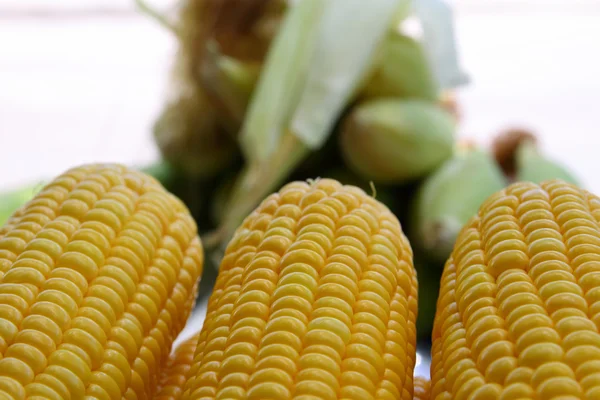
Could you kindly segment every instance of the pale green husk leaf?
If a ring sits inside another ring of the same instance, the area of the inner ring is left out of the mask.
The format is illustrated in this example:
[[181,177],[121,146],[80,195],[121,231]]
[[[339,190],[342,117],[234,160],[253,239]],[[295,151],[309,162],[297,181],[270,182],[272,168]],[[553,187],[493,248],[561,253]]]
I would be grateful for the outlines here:
[[516,180],[531,182],[539,184],[547,180],[555,179],[559,179],[571,184],[580,185],[578,179],[566,168],[556,161],[540,153],[535,144],[531,142],[523,142],[517,150],[516,157],[517,171]]
[[374,63],[374,56],[382,40],[393,24],[399,7],[407,0],[380,0],[366,4],[363,0],[304,0],[294,5],[289,12],[269,54],[241,133],[241,142],[244,153],[250,163],[265,161],[276,150],[283,134],[288,131],[297,136],[309,149],[319,148],[331,132],[333,125]]
[[404,2],[397,0],[381,0],[369,2],[367,6],[364,0],[328,0],[321,23],[319,39],[300,101],[291,121],[291,130],[310,148],[318,148],[323,144],[340,114],[372,66],[375,52],[393,24],[397,8]]
[[320,0],[304,0],[290,7],[268,54],[241,130],[240,141],[243,153],[250,163],[263,161],[277,149],[281,137],[288,123],[300,96],[318,37],[320,22],[327,2]]
[[415,219],[412,225],[413,233],[417,240],[418,246],[426,250],[431,257],[440,260],[445,260],[450,255],[457,235],[470,218],[476,215],[481,204],[490,196],[505,187],[507,183],[501,171],[491,156],[482,149],[471,149],[459,152],[424,181],[417,193],[413,215]]

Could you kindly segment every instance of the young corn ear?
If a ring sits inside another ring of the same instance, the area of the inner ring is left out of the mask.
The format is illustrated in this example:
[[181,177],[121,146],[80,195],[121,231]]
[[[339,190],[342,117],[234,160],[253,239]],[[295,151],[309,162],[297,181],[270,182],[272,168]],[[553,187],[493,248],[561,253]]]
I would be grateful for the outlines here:
[[323,147],[330,135],[336,122],[357,91],[374,62],[376,50],[388,31],[403,0],[380,0],[365,8],[363,0],[305,0],[294,4],[284,18],[281,28],[270,49],[241,130],[239,140],[247,165],[236,184],[229,200],[227,217],[216,231],[204,242],[209,247],[226,243],[246,215],[269,193],[284,182],[294,170],[311,153]]
[[579,184],[577,179],[570,170],[556,161],[542,153],[537,147],[535,143],[530,141],[524,141],[519,147],[516,152],[516,172],[515,179],[518,181],[526,181],[538,184],[549,179],[559,179],[574,184]]
[[457,236],[463,226],[478,209],[486,198],[505,187],[507,183],[501,171],[489,153],[479,148],[458,148],[454,156],[423,181],[417,191],[412,208],[410,235],[416,246],[425,252],[430,260],[444,262],[450,254]]
[[413,396],[413,370],[416,354],[415,324],[417,309],[417,278],[412,262],[412,251],[396,217],[383,205],[360,189],[327,179],[310,182],[292,182],[268,197],[243,222],[228,245],[213,292],[209,300],[207,314],[182,399],[350,399],[411,400]]
[[132,399],[149,398],[154,394],[160,374],[166,364],[173,341],[184,326],[195,301],[197,284],[203,265],[203,253],[194,221],[183,203],[167,192],[154,178],[119,165],[95,164],[71,169],[47,185],[0,229],[0,399],[80,399],[87,398],[110,399]]
[[388,98],[358,103],[343,123],[339,138],[343,156],[349,167],[362,177],[380,183],[400,184],[408,182],[422,177],[435,169],[453,155],[455,125],[452,116],[440,107],[434,104],[420,100],[407,100]]
[[496,160],[507,177],[513,181],[526,181],[538,184],[544,181],[552,179],[560,179],[572,184],[579,185],[578,180],[569,169],[564,166],[559,162],[548,156],[541,150],[536,135],[526,129],[518,128],[512,128],[499,133],[494,139],[492,143],[492,150]]
[[382,47],[382,54],[377,66],[365,87],[361,91],[359,96],[366,98],[388,97],[411,98],[420,99],[432,102],[436,101],[439,95],[439,89],[426,55],[420,43],[409,36],[394,32],[385,41]]
[[431,400],[456,399],[600,399],[600,312],[600,199],[586,191],[560,180],[550,180],[539,185],[524,182],[516,183],[488,198],[462,231],[443,272],[432,341]]

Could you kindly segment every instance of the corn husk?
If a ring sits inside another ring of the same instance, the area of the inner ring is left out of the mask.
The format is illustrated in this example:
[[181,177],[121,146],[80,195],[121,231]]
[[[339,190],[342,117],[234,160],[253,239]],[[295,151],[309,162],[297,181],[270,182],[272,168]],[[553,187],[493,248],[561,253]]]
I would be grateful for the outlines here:
[[527,181],[539,184],[545,180],[556,179],[560,179],[573,184],[580,185],[579,181],[572,171],[553,158],[546,155],[540,147],[538,137],[530,130],[523,128],[511,128],[502,131],[494,137],[491,146],[496,161],[504,173],[511,182],[520,181]]
[[439,97],[439,89],[427,57],[422,47],[421,43],[409,36],[398,33],[393,33],[387,38],[383,46],[382,55],[377,67],[360,94],[362,98],[392,97],[413,98],[427,100],[433,102]]
[[302,88],[305,84],[307,74],[318,37],[318,29],[326,3],[318,0],[304,0],[293,7],[286,16],[281,30],[275,39],[271,50],[268,55],[262,71],[240,135],[240,143],[245,157],[249,164],[263,162],[275,152],[301,95]]
[[405,100],[389,98],[369,101],[357,105],[344,123],[340,136],[340,142],[344,158],[349,166],[362,177],[380,183],[396,184],[405,183],[419,178],[434,170],[452,155],[454,143],[454,121],[451,115],[436,104],[418,100]]
[[456,238],[461,229],[476,212],[486,198],[505,187],[507,182],[492,156],[482,149],[475,147],[458,148],[454,156],[423,181],[418,190],[412,206],[411,225],[409,230],[413,245],[424,253],[432,260],[443,262],[447,259],[451,252]]
[[421,30],[421,40],[438,84],[442,90],[451,90],[468,84],[470,80],[469,76],[463,69],[460,60],[455,31],[454,11],[449,0],[415,0],[413,4],[414,16],[418,19]]
[[581,186],[580,182],[571,171],[559,162],[543,154],[537,146],[535,142],[531,141],[524,141],[519,146],[516,152],[516,169],[515,180],[520,181],[527,181],[539,184],[547,180],[554,179],[560,179],[566,182]]
[[209,245],[227,240],[245,216],[269,193],[282,183],[294,168],[311,152],[321,147],[330,134],[335,123],[371,67],[376,50],[391,27],[395,11],[402,0],[381,0],[368,6],[361,0],[304,0],[293,5],[288,13],[268,55],[245,120],[240,137],[241,146],[248,165],[232,192],[228,206],[227,218],[211,240],[204,240]]
[[343,109],[354,96],[371,69],[378,50],[387,36],[394,21],[394,12],[405,2],[396,0],[378,0],[365,7],[365,2],[360,0],[329,0],[328,5],[324,12],[320,27],[321,31],[301,98],[291,121],[291,131],[312,149],[319,148],[326,140]]

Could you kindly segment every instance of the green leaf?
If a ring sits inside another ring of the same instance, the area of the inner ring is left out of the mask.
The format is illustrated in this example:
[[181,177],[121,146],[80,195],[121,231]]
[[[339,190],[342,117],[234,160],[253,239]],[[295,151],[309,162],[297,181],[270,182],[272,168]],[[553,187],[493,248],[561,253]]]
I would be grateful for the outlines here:
[[268,158],[277,148],[283,132],[296,105],[306,78],[306,72],[312,59],[312,55],[318,36],[318,26],[327,2],[320,0],[304,0],[290,8],[269,52],[241,131],[240,139],[242,150],[249,163],[259,162]]
[[246,117],[240,137],[240,144],[248,162],[228,200],[227,215],[215,233],[202,242],[209,247],[229,238],[242,221],[256,205],[284,181],[294,169],[312,150],[321,146],[331,132],[334,124],[374,64],[376,53],[383,39],[398,15],[397,8],[404,0],[380,0],[372,2],[361,0],[304,0],[295,3],[288,13],[269,53]]
[[291,121],[291,131],[303,141],[309,148],[316,149],[324,143],[337,119],[363,80],[373,64],[375,52],[395,21],[398,9],[404,1],[396,0],[381,0],[369,2],[367,6],[364,0],[328,0],[321,22],[319,38],[301,98]]
[[470,79],[468,75],[464,72],[460,64],[459,54],[457,48],[453,10],[449,0],[413,0],[414,10],[416,16],[421,24],[423,35],[423,44],[431,63],[435,74],[439,84],[443,90],[448,90],[463,86],[469,83]]
[[283,133],[289,131],[296,136],[310,149],[318,148],[324,143],[337,119],[373,66],[376,52],[384,38],[398,18],[398,12],[408,0],[380,0],[367,4],[362,0],[304,0],[294,5],[289,12],[269,54],[249,109],[240,139],[244,153],[251,163],[265,161],[277,149]]

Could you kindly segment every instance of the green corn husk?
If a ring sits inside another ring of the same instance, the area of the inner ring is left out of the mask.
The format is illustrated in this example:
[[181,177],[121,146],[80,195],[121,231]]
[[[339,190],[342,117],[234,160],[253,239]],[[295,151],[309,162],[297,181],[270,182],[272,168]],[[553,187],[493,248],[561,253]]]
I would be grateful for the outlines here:
[[346,119],[340,134],[340,143],[344,158],[349,166],[362,177],[380,183],[403,183],[417,179],[434,170],[452,155],[455,125],[452,116],[440,107],[430,103],[418,100],[380,99],[359,104]]
[[443,262],[448,258],[453,248],[456,237],[461,229],[476,212],[486,198],[505,187],[507,183],[501,171],[489,153],[476,147],[458,148],[454,157],[447,161],[437,170],[423,181],[418,189],[412,206],[411,221],[409,231],[413,244],[432,260]]
[[439,96],[439,89],[425,53],[420,43],[411,37],[398,33],[394,33],[387,38],[384,44],[379,65],[361,92],[359,96],[363,98],[395,97],[420,99],[435,102]]
[[566,168],[558,162],[546,156],[541,152],[533,141],[524,141],[519,146],[515,153],[516,169],[515,179],[518,181],[529,181],[538,184],[544,181],[552,179],[560,179],[566,182],[580,186],[578,179]]
[[215,176],[233,162],[239,153],[235,141],[222,127],[217,120],[216,113],[204,96],[199,91],[188,96],[183,95],[167,105],[153,127],[153,133],[155,141],[164,159],[191,177],[203,179],[207,179]]
[[244,122],[239,140],[247,163],[229,198],[226,219],[213,234],[204,238],[205,245],[210,248],[226,242],[246,215],[269,193],[285,181],[302,160],[323,146],[344,109],[356,93],[360,83],[372,66],[375,54],[391,25],[397,8],[404,0],[381,0],[366,7],[363,0],[305,0],[294,3],[286,15],[281,28],[270,49]]
[[424,50],[430,63],[435,77],[442,90],[455,89],[470,83],[470,78],[462,68],[456,39],[454,11],[450,1],[440,0],[418,0],[413,2],[414,16],[418,19],[422,32],[421,38]]
[[295,5],[286,16],[282,29],[276,37],[263,69],[240,136],[240,142],[244,154],[249,163],[257,164],[265,161],[279,150],[278,145],[284,135],[290,133],[286,126],[291,118],[306,81],[312,55],[317,44],[318,28],[326,4],[318,0],[306,0]]
[[505,175],[511,182],[518,181],[529,181],[538,184],[546,180],[555,179],[560,179],[573,184],[580,185],[579,181],[573,173],[559,162],[545,155],[538,145],[538,138],[532,131],[522,128],[511,128],[503,131],[496,135],[493,140],[491,146],[496,161],[501,168]]
[[311,64],[301,96],[290,123],[292,132],[312,149],[317,149],[325,142],[343,111],[356,96],[361,86],[376,62],[378,52],[390,31],[397,16],[396,10],[402,9],[405,1],[399,0],[381,0],[370,2],[366,8],[364,0],[329,0],[324,11],[317,45],[312,56]]

